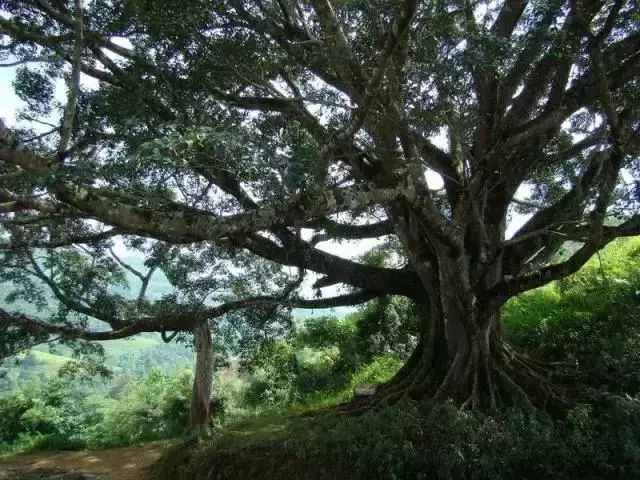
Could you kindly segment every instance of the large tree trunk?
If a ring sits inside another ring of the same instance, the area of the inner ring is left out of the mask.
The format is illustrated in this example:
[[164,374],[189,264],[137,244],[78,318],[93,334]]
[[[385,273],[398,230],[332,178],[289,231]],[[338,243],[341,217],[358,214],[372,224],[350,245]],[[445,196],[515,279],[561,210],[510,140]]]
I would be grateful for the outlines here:
[[194,329],[194,342],[196,353],[196,363],[193,387],[190,418],[191,427],[196,436],[200,438],[207,436],[211,418],[210,407],[213,383],[214,365],[214,356],[212,344],[212,337],[211,330],[207,321],[201,321]]
[[458,316],[459,305],[441,306],[452,298],[445,293],[431,303],[429,318],[425,320],[421,339],[411,357],[394,378],[379,387],[372,401],[378,406],[388,405],[406,397],[416,400],[431,399],[438,401],[450,399],[463,407],[487,410],[494,410],[499,407],[513,405],[534,406],[555,411],[562,407],[562,403],[554,391],[549,379],[549,371],[542,365],[524,356],[515,353],[500,339],[500,310],[486,310],[477,305],[471,313],[471,318]]
[[478,294],[483,285],[490,285],[502,276],[500,261],[482,269],[482,276],[476,275],[466,253],[456,256],[420,230],[418,222],[406,221],[405,217],[400,218],[400,236],[408,252],[412,265],[419,275],[425,288],[424,298],[429,298],[429,314],[425,315],[418,345],[407,362],[394,378],[379,387],[371,401],[376,405],[387,405],[402,398],[443,400],[450,399],[464,407],[492,410],[501,406],[520,404],[555,410],[563,406],[549,380],[549,371],[541,364],[512,351],[501,339],[500,314],[502,303],[481,298]]
[[[429,317],[425,319],[420,341],[408,361],[395,377],[378,389],[373,400],[376,405],[387,405],[405,397],[417,400],[428,398],[438,401],[450,399],[462,407],[487,410],[494,410],[502,406],[519,405],[557,411],[564,405],[554,391],[546,367],[531,359],[513,352],[500,338],[500,308],[488,309],[481,305],[474,305],[472,310],[461,309],[458,296],[444,292],[431,301]],[[456,290],[456,285],[450,285],[446,290]]]

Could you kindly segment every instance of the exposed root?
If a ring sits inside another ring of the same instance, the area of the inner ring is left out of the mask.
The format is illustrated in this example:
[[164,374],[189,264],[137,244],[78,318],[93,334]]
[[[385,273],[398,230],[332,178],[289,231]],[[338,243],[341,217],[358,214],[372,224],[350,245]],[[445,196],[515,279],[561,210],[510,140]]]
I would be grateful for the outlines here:
[[456,357],[443,377],[434,374],[437,372],[418,367],[400,379],[394,379],[380,386],[373,396],[365,398],[359,398],[316,413],[322,413],[344,415],[357,415],[391,406],[405,399],[440,401],[450,399],[459,404],[461,409],[480,410],[494,412],[505,406],[518,406],[528,409],[540,408],[559,415],[566,411],[567,403],[561,399],[550,380],[550,375],[540,373],[539,369],[532,368],[526,361],[526,357],[517,355],[509,359],[499,361],[477,353]]
[[552,383],[552,378],[557,365],[538,361],[516,352],[508,346],[498,343],[490,346],[486,343],[472,342],[468,349],[457,351],[446,367],[447,356],[438,356],[422,351],[415,352],[404,367],[390,380],[380,385],[372,396],[356,398],[338,405],[306,413],[302,415],[358,415],[392,406],[406,399],[417,401],[425,400],[437,402],[452,400],[464,409],[494,412],[504,407],[518,406],[530,409],[539,408],[561,416],[566,411],[568,406]]

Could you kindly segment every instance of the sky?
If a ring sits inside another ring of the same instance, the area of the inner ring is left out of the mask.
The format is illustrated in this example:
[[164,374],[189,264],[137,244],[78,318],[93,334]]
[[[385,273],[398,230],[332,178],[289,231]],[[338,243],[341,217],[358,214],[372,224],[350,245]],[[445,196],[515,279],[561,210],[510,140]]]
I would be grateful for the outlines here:
[[0,118],[2,118],[8,126],[13,126],[15,123],[15,113],[22,103],[13,91],[12,84],[13,79],[15,76],[15,68],[5,67],[0,68]]

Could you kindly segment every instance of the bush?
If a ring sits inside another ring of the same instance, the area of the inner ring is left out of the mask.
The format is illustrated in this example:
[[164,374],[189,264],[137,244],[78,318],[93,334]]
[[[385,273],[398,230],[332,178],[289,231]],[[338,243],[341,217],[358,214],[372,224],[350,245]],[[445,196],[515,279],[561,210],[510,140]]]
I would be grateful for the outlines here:
[[[638,416],[640,401],[628,398],[623,405],[617,401],[598,410],[592,406],[582,405],[571,411],[566,421],[558,422],[539,412],[513,410],[494,416],[459,410],[451,404],[419,404],[408,402],[380,411],[358,416],[325,416],[309,419],[300,418],[277,427],[254,429],[248,435],[220,435],[211,445],[195,449],[190,445],[170,451],[155,469],[154,478],[175,479],[206,478],[208,472],[216,471],[219,479],[253,478],[258,479],[285,478],[296,479],[365,479],[394,480],[435,479],[504,480],[518,478],[538,478],[564,480],[599,474],[609,478],[632,479],[640,476],[640,424]],[[610,421],[615,418],[621,428],[612,430]],[[264,431],[272,431],[272,438],[265,438]]]
[[267,408],[323,406],[347,398],[359,384],[384,382],[400,368],[402,360],[415,345],[415,336],[411,334],[415,322],[416,308],[410,301],[397,297],[387,297],[369,304],[361,310],[342,319],[335,317],[324,317],[308,319],[298,328],[292,341],[270,341],[262,344],[243,363],[244,369],[250,373],[245,399],[248,406],[255,409]]
[[624,241],[619,241],[608,247],[576,274],[563,280],[524,294],[510,301],[505,307],[503,313],[505,338],[517,347],[542,360],[560,362],[565,368],[559,381],[574,389],[580,389],[583,395],[594,395],[594,390],[600,390],[599,395],[610,393],[635,395],[640,393],[640,294],[640,239],[631,239]]
[[295,398],[294,382],[298,373],[298,363],[295,352],[290,344],[284,341],[278,342],[272,341],[260,345],[245,363],[245,368],[251,375],[250,384],[245,394],[245,400],[249,406],[272,407],[276,405],[285,405],[291,403]]
[[360,368],[350,377],[349,388],[352,392],[357,386],[368,384],[378,384],[389,380],[402,366],[404,362],[393,356],[380,356],[374,358],[370,364],[365,365]]
[[327,407],[346,401],[353,397],[356,388],[363,385],[378,384],[382,383],[390,379],[401,367],[403,362],[395,357],[391,356],[380,356],[373,359],[371,363],[362,366],[349,376],[341,388],[321,389],[309,392],[305,395],[301,397],[297,403],[291,406],[292,410],[296,411],[300,410],[305,411]]
[[89,443],[91,447],[100,447],[133,444],[142,442],[183,436],[188,432],[192,382],[191,375],[187,372],[172,374],[171,375],[157,369],[152,371],[146,379],[138,383],[133,383],[128,386],[121,400],[109,402],[104,412],[104,421],[95,426]]
[[[0,398],[0,451],[27,451],[45,449],[72,450],[87,448],[101,448],[183,436],[188,434],[192,381],[191,373],[185,372],[169,374],[154,369],[144,381],[129,383],[120,398],[116,400],[95,393],[96,385],[86,386],[76,383],[69,383],[57,378],[50,379],[45,383],[9,393]],[[212,406],[218,416],[224,407],[224,399],[219,398]]]
[[0,426],[0,444],[4,450],[34,450],[47,448],[64,449],[79,449],[84,448],[94,425],[102,421],[103,417],[97,404],[87,399],[87,391],[80,388],[74,388],[57,378],[53,378],[38,386],[33,385],[23,391],[11,392],[0,398]]
[[22,416],[31,408],[32,403],[25,395],[23,391],[14,391],[6,394],[0,398],[0,451],[8,450],[10,445],[17,441],[21,434],[25,432],[24,426],[22,423]]

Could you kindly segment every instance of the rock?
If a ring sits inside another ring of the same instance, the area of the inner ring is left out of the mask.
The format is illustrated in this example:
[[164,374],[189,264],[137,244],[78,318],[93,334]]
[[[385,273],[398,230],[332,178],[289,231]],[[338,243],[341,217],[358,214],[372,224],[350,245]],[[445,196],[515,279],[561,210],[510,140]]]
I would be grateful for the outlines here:
[[360,397],[366,397],[373,396],[376,392],[376,385],[372,385],[367,384],[363,385],[362,385],[355,388],[354,391],[355,396]]

